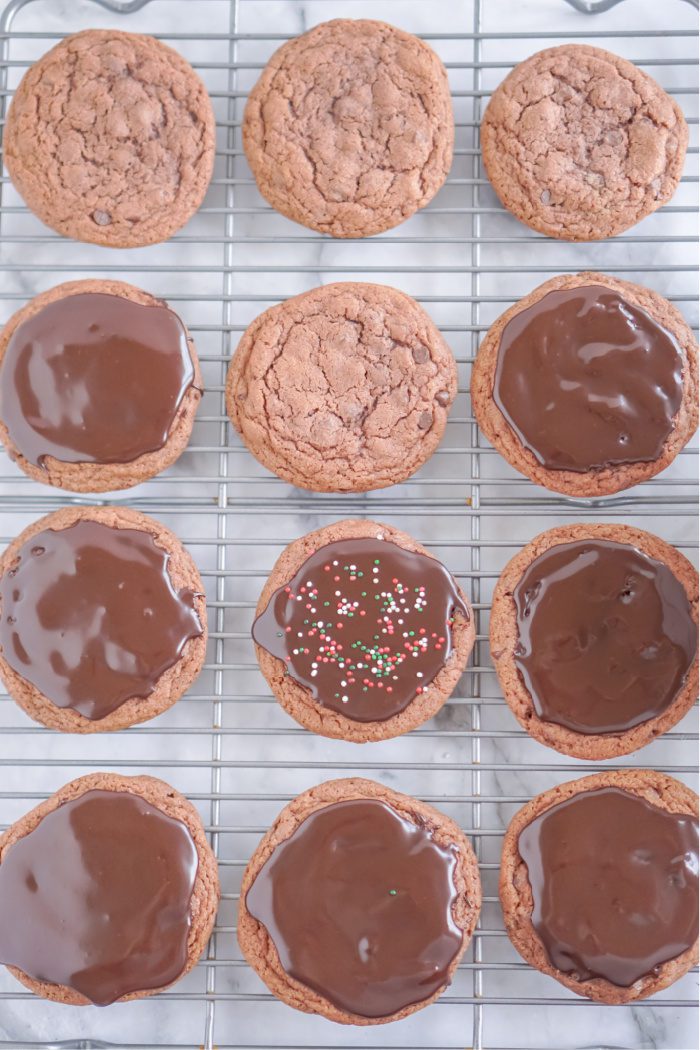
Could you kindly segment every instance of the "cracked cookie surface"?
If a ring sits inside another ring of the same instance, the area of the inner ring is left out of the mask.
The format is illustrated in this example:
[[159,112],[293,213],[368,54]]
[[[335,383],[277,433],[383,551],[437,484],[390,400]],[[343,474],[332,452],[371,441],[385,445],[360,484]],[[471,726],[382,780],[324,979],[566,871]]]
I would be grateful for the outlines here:
[[573,241],[587,241],[616,236],[671,200],[680,180],[688,141],[688,129],[680,107],[655,80],[627,60],[606,51],[585,45],[569,44],[541,51],[518,65],[494,92],[481,124],[481,143],[485,169],[493,187],[505,207],[528,226],[551,237]]
[[447,72],[435,52],[418,38],[379,21],[340,19],[324,23],[283,45],[272,57],[249,96],[243,124],[243,145],[260,192],[275,209],[297,222],[335,237],[364,237],[395,227],[429,202],[444,183],[452,163],[454,123]]
[[264,312],[247,328],[231,361],[226,388],[228,414],[251,452],[265,466],[286,481],[303,488],[323,492],[360,492],[396,484],[411,476],[434,452],[442,438],[450,406],[457,391],[457,371],[453,354],[427,314],[413,299],[396,289],[374,284],[341,283],[313,289]]
[[135,247],[165,241],[186,222],[202,203],[212,175],[215,147],[215,119],[204,85],[187,61],[172,49],[151,37],[112,30],[87,30],[64,39],[30,68],[18,86],[8,115],[4,141],[5,161],[14,185],[32,211],[50,227],[67,237],[112,247]]

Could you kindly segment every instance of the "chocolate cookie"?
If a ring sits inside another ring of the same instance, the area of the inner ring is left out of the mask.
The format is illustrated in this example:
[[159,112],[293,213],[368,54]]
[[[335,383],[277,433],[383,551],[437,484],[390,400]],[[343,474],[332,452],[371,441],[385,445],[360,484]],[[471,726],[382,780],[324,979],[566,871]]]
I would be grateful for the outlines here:
[[542,51],[517,65],[493,93],[481,124],[481,143],[484,166],[490,182],[504,206],[528,226],[549,236],[571,241],[589,241],[616,236],[671,200],[680,180],[688,142],[688,129],[680,107],[653,78],[622,57],[587,45],[567,44]]
[[106,29],[85,31],[65,38],[29,69],[17,88],[6,121],[3,156],[12,181],[30,209],[48,226],[65,236],[110,247],[136,247],[165,241],[184,225],[201,205],[212,175],[215,149],[215,122],[210,100],[203,84],[188,62],[174,50],[149,36]]
[[361,743],[391,738],[415,728],[434,716],[454,690],[467,662],[475,640],[474,620],[469,602],[447,570],[409,535],[373,521],[345,520],[313,532],[290,544],[278,559],[258,602],[253,631],[259,665],[278,701],[303,726],[322,735]]
[[468,840],[453,821],[430,806],[369,780],[357,778],[327,782],[303,793],[285,807],[254,853],[243,876],[239,903],[238,938],[244,957],[276,996],[291,1007],[345,1024],[368,1025],[398,1020],[435,1001],[448,986],[473,933],[481,906],[481,889],[477,862]]
[[674,726],[692,706],[698,690],[698,573],[679,551],[651,534],[629,526],[613,524],[579,524],[554,528],[536,537],[507,564],[495,588],[490,621],[491,653],[504,696],[521,725],[537,740],[567,755],[588,760],[606,759],[634,752]]
[[653,770],[630,770],[613,770],[566,783],[541,794],[518,811],[505,833],[501,863],[500,894],[506,929],[512,943],[528,963],[580,995],[603,1004],[634,1003],[664,989],[688,972],[698,962],[698,796],[679,781]]
[[85,733],[120,729],[150,719],[170,707],[195,681],[204,663],[207,637],[206,603],[201,580],[192,559],[172,532],[156,521],[134,510],[116,507],[74,507],[59,510],[33,523],[7,548],[0,559],[0,673],[11,696],[34,719],[55,730]]
[[311,290],[265,311],[245,331],[232,360],[227,379],[226,396],[229,416],[251,452],[265,466],[290,484],[320,492],[361,492],[396,484],[411,476],[434,452],[444,433],[449,409],[457,391],[457,370],[452,352],[427,314],[413,299],[396,289],[374,284],[338,283]]
[[271,205],[288,218],[333,237],[366,237],[394,227],[430,202],[445,181],[451,166],[455,124],[446,70],[434,50],[414,36],[379,21],[339,19],[321,24],[276,50],[249,96],[243,122],[243,146],[260,192]]
[[103,492],[129,487],[151,478],[173,463],[186,448],[202,393],[202,380],[194,344],[179,317],[161,300],[127,283],[109,280],[85,280],[62,284],[38,295],[11,317],[0,334],[0,437],[13,461],[32,479],[78,492]]
[[214,926],[219,897],[217,866],[198,813],[188,800],[163,781],[147,776],[126,777],[113,773],[94,773],[72,781],[8,828],[0,838],[0,960],[21,983],[43,998],[75,1006],[102,1005],[142,998],[165,989],[193,969],[204,949]]
[[495,321],[481,344],[472,370],[471,395],[474,414],[486,437],[513,467],[543,487],[572,496],[602,496],[646,481],[669,465],[695,432],[698,424],[698,346],[688,325],[673,305],[652,290],[599,273],[557,276],[536,288]]

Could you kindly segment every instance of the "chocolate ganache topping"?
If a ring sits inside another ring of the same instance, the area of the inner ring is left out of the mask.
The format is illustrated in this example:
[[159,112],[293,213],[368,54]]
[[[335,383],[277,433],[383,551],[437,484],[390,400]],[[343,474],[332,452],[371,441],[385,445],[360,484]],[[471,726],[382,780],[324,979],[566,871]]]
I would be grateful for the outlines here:
[[628,544],[590,539],[555,545],[531,562],[513,592],[516,609],[518,640],[514,657],[539,718],[584,734],[620,733],[665,712],[683,687],[697,649],[697,629],[684,588],[668,567]]
[[183,324],[165,305],[144,306],[119,296],[97,293],[81,293],[54,300],[18,326],[9,341],[0,368],[0,415],[16,448],[27,461],[40,466],[47,455],[63,462],[127,463],[164,447],[185,393],[194,381],[194,368]]
[[447,983],[450,966],[462,945],[462,934],[451,913],[457,894],[453,879],[456,862],[456,849],[437,846],[428,828],[414,824],[382,801],[365,799],[335,803],[315,811],[299,825],[289,838],[278,844],[246,894],[247,911],[265,926],[277,950],[283,969],[292,977],[319,993],[342,1010],[365,1017],[384,1017],[429,998]]
[[532,923],[554,967],[581,980],[599,977],[621,987],[629,987],[644,976],[655,974],[661,964],[677,957],[694,945],[698,934],[698,822],[691,814],[671,814],[632,794],[613,787],[580,793],[538,815],[519,835],[519,852],[527,867],[534,903]]
[[192,590],[174,590],[168,570],[169,555],[148,532],[109,526],[96,521],[81,520],[62,530],[47,529],[35,535],[21,547],[16,563],[0,578],[0,650],[7,664],[58,707],[71,708],[91,720],[102,719],[130,698],[150,696],[160,676],[177,662],[187,641],[202,633]]
[[106,1005],[132,992],[160,988],[176,980],[186,967],[191,897],[198,865],[197,850],[187,827],[133,793],[92,790],[48,813],[32,831],[14,843],[5,853],[0,868],[0,960],[35,979],[69,987],[97,1005]]
[[493,392],[497,406],[521,442],[544,468],[584,473],[604,467],[657,460],[672,429],[682,401],[682,355],[675,337],[642,309],[604,286],[583,286],[549,292],[537,302],[516,314],[506,325],[501,336]]
[[286,586],[277,589],[252,628],[255,642],[286,664],[289,675],[308,689],[318,703],[358,722],[384,721],[399,713],[426,690],[452,653],[452,620],[457,609],[467,618],[469,613],[452,577],[438,561],[421,553],[408,551],[390,541],[373,538],[340,540],[324,546],[312,554]]

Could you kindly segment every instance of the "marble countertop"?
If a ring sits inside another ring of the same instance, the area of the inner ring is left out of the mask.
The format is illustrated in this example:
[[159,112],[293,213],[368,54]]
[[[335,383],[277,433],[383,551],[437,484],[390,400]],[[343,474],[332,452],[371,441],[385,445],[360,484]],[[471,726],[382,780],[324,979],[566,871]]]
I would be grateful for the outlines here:
[[[475,41],[473,0],[155,0],[121,17],[88,0],[30,0],[17,10],[8,51],[10,88],[57,34],[100,25],[161,34],[199,67],[216,103],[220,149],[214,182],[201,212],[169,244],[126,252],[70,243],[48,233],[4,183],[0,252],[0,322],[34,293],[70,277],[113,272],[171,300],[196,336],[207,388],[190,448],[166,476],[114,497],[161,518],[185,539],[205,576],[213,635],[207,668],[187,699],[140,731],[85,738],[61,736],[35,728],[7,697],[0,697],[0,824],[7,824],[73,776],[97,768],[156,773],[195,799],[207,824],[223,828],[218,843],[224,893],[211,967],[200,966],[168,996],[99,1010],[57,1006],[26,996],[4,969],[0,975],[0,1046],[152,1044],[194,1047],[469,1047],[553,1050],[612,1047],[683,1050],[697,1046],[697,1013],[674,1003],[696,996],[697,975],[690,975],[646,1006],[607,1008],[576,1000],[554,981],[523,966],[504,935],[496,894],[500,833],[521,800],[591,768],[547,750],[520,732],[500,696],[487,654],[488,602],[497,574],[515,549],[544,528],[584,518],[637,522],[693,554],[697,525],[690,502],[696,459],[684,454],[656,482],[596,508],[552,498],[515,474],[486,447],[471,422],[467,392],[470,363],[481,331],[509,304],[556,271],[592,269],[615,272],[675,298],[691,323],[697,324],[694,232],[697,172],[696,13],[685,0],[628,0],[595,18],[576,12],[563,0],[481,0],[481,34]],[[486,897],[481,933],[444,1000],[399,1024],[344,1030],[276,1003],[241,960],[232,930],[242,865],[285,799],[318,781],[358,772],[434,802],[477,834]],[[393,284],[420,298],[446,333],[460,365],[460,391],[442,448],[415,479],[393,490],[346,498],[308,496],[272,478],[253,461],[223,418],[222,386],[226,364],[242,328],[270,303],[315,285],[354,277]],[[296,727],[270,698],[248,639],[253,604],[282,544],[313,528],[353,514],[366,514],[402,527],[432,548],[461,579],[481,612],[475,666],[434,722],[405,738],[362,747],[314,737]],[[389,234],[361,243],[331,241],[311,234],[265,209],[240,150],[239,122],[246,93],[281,37],[335,16],[379,18],[428,36],[450,69],[458,125],[455,162],[450,181],[429,208]],[[695,118],[685,180],[671,206],[613,242],[573,246],[536,237],[501,210],[479,167],[476,130],[482,99],[514,63],[546,44],[586,37],[644,64]],[[0,533],[4,542],[32,519],[70,499],[26,480],[0,452]],[[672,768],[694,786],[696,709],[670,734],[623,763]],[[212,747],[220,763],[212,773]]]

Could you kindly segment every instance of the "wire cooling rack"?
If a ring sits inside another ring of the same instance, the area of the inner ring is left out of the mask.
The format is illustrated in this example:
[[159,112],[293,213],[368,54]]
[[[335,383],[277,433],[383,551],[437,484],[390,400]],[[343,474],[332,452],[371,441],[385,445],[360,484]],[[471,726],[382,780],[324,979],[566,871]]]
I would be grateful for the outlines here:
[[[613,498],[579,502],[552,495],[517,476],[480,437],[467,396],[470,365],[482,334],[501,310],[552,274],[595,267],[649,285],[676,302],[696,324],[695,243],[697,168],[696,27],[693,7],[680,1],[632,0],[606,13],[585,16],[573,10],[614,6],[581,0],[209,0],[11,0],[0,23],[0,88],[5,106],[26,66],[68,31],[110,25],[160,36],[190,59],[208,84],[218,117],[218,153],[213,185],[199,214],[169,244],[126,252],[73,243],[52,234],[29,214],[5,177],[0,188],[0,304],[3,321],[33,294],[66,279],[113,274],[167,298],[183,316],[198,344],[207,387],[190,446],[177,465],[153,481],[108,500],[74,497],[29,481],[0,453],[0,538],[5,544],[29,521],[68,502],[123,502],[161,518],[183,538],[203,572],[209,605],[211,640],[205,672],[187,696],[161,718],[122,733],[85,738],[56,734],[31,723],[5,694],[0,695],[0,824],[7,825],[74,775],[97,769],[155,773],[185,792],[199,807],[221,866],[223,898],[215,934],[201,964],[170,993],[104,1010],[61,1007],[33,998],[3,970],[0,979],[0,1045],[15,1047],[276,1047],[569,1048],[601,1044],[676,1048],[694,1045],[695,975],[637,1007],[604,1008],[581,1000],[522,963],[505,936],[496,896],[501,832],[515,809],[536,792],[602,767],[564,758],[527,738],[500,699],[487,645],[489,601],[495,580],[507,559],[542,528],[577,520],[635,521],[694,555],[696,499],[696,454],[688,449],[656,480]],[[363,774],[435,803],[470,832],[480,859],[485,895],[481,922],[455,981],[439,1003],[401,1023],[376,1029],[343,1029],[278,1004],[241,959],[235,937],[237,894],[243,867],[262,833],[285,802],[321,779]],[[460,391],[442,447],[417,476],[398,487],[362,496],[321,496],[295,490],[267,474],[245,450],[225,418],[224,386],[227,363],[241,331],[266,306],[319,283],[357,278],[393,284],[416,296],[441,326],[459,361]],[[471,592],[479,636],[470,668],[438,718],[403,739],[361,746],[318,738],[297,727],[275,703],[257,669],[249,634],[253,610],[265,578],[284,545],[308,530],[347,516],[370,516],[405,528],[436,553]],[[428,209],[388,234],[364,241],[332,242],[275,215],[257,193],[241,150],[240,123],[245,96],[279,42],[328,17],[382,17],[428,39],[449,67],[457,124],[455,163],[447,185]],[[589,42],[623,53],[656,76],[684,105],[691,128],[691,146],[682,185],[672,203],[621,237],[595,245],[566,245],[536,236],[503,211],[482,174],[478,143],[479,116],[490,91],[514,63],[541,47],[568,40]],[[636,755],[610,764],[654,766],[694,783],[697,709],[674,730]]]

